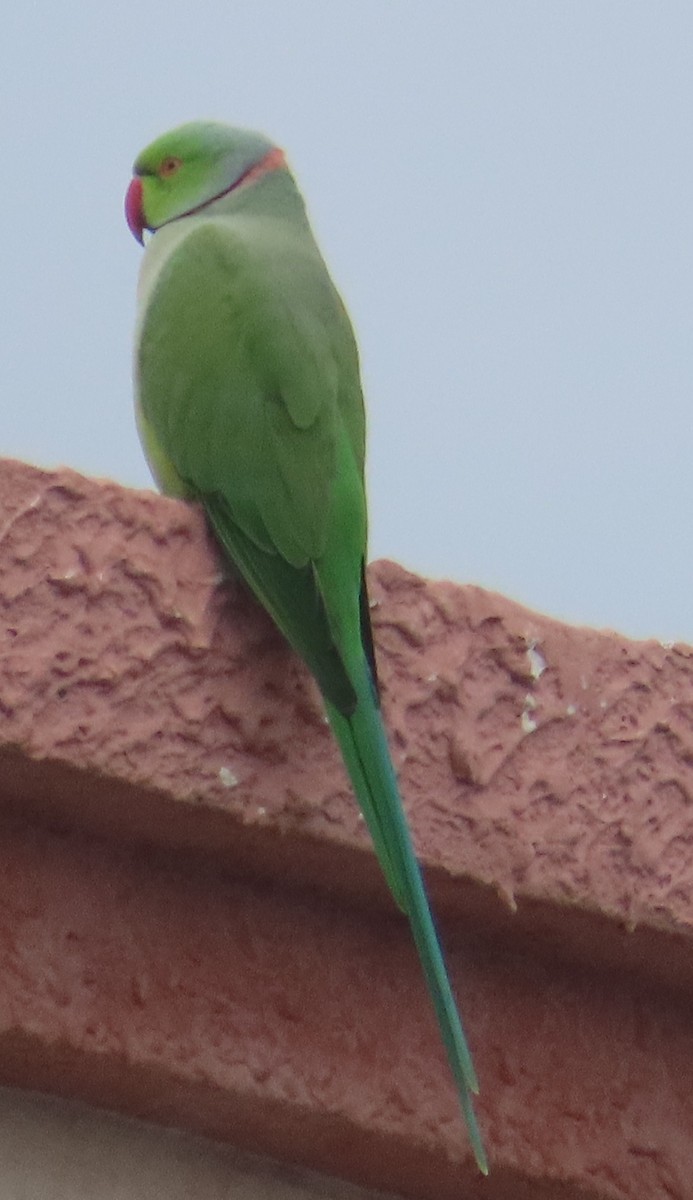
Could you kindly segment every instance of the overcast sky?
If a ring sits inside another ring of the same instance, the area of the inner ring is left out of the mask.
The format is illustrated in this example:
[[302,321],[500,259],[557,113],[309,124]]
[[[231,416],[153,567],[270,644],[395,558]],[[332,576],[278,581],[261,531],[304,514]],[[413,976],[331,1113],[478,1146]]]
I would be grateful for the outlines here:
[[130,369],[135,284],[141,252],[123,223],[122,200],[134,156],[150,139],[181,121],[205,116],[262,129],[286,149],[304,190],[321,245],[354,320],[362,351],[370,427],[371,557],[391,557],[424,574],[480,583],[555,616],[641,635],[693,641],[693,336],[692,237],[693,4],[688,0],[353,0],[339,5],[328,0],[128,0],[111,5],[30,0],[7,7],[0,46],[0,99],[3,116],[0,450],[42,465],[63,464],[137,486],[151,485],[133,426]]

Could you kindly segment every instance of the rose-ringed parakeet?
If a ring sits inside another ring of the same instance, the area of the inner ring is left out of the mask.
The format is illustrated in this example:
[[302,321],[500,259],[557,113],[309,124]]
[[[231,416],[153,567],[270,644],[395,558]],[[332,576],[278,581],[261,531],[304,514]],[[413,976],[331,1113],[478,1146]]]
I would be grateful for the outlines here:
[[142,242],[144,229],[153,233],[142,266],[136,339],[137,424],[153,474],[164,492],[201,502],[219,544],[313,674],[324,697],[327,714],[393,896],[408,917],[479,1167],[486,1173],[487,1163],[471,1100],[479,1087],[443,960],[404,813],[382,723],[365,578],[366,506],[364,487],[364,412],[357,350],[351,324],[312,235],[302,198],[281,151],[262,135],[213,123],[190,123],[164,135],[139,154],[126,198],[126,216],[132,232]]

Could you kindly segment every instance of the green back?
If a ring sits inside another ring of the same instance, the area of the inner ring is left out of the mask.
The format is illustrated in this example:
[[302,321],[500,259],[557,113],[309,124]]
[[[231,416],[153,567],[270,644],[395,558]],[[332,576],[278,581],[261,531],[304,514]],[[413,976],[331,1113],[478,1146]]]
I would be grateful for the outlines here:
[[244,205],[219,204],[159,230],[147,251],[138,336],[137,369],[140,426],[153,470],[164,490],[200,498],[221,543],[315,675],[324,693],[343,712],[356,704],[347,664],[354,638],[360,642],[359,608],[367,522],[363,492],[364,421],[357,351],[350,323],[310,232],[302,208],[292,203],[293,180],[283,170],[254,185],[253,192],[265,200],[250,211]]

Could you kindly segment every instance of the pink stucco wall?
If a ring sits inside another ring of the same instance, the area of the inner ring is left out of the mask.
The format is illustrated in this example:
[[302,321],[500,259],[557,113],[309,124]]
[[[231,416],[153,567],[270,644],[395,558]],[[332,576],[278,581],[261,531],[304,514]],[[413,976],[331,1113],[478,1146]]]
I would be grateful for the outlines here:
[[4,461],[0,476],[0,1083],[47,1090],[228,1140],[240,1146],[416,1198],[693,1197],[693,650],[560,625],[480,588],[425,581],[388,562],[374,565],[370,576],[384,703],[395,758],[482,1082],[478,1110],[490,1152],[491,1176],[483,1181],[474,1169],[405,923],[389,900],[310,680],[238,583],[224,582],[198,512],[151,494]]

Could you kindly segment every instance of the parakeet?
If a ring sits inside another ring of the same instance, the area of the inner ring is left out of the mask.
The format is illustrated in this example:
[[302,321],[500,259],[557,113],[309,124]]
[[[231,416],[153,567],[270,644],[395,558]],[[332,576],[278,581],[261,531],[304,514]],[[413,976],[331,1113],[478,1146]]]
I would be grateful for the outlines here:
[[350,321],[312,235],[303,200],[282,151],[263,135],[213,122],[185,124],[154,141],[137,158],[125,203],[128,226],[139,241],[150,230],[140,278],[135,367],[137,425],[153,475],[165,493],[201,502],[219,544],[317,680],[327,713],[393,897],[409,921],[480,1170],[487,1174],[487,1160],[471,1100],[478,1086],[415,856],[382,723],[365,573],[367,513],[364,485],[365,423],[358,353]]

